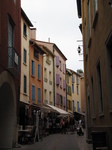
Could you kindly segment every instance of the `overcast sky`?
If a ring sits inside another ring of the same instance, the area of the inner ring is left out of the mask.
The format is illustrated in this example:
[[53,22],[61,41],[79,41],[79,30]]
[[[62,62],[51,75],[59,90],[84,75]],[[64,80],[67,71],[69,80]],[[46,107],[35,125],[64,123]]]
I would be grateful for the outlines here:
[[67,67],[67,68],[77,71],[77,69],[82,69],[83,71],[83,61],[79,61],[84,59],[83,58],[83,57],[78,55],[77,49],[78,47],[78,45],[82,45],[82,42],[77,42],[77,40],[82,40],[82,35],[79,29],[79,24],[81,23],[81,19],[78,18],[77,11],[76,0],[21,0],[21,6],[34,26],[37,30],[36,37],[37,40],[44,41],[48,42],[48,38],[50,38],[50,42],[55,43],[65,56],[67,59],[66,63]]

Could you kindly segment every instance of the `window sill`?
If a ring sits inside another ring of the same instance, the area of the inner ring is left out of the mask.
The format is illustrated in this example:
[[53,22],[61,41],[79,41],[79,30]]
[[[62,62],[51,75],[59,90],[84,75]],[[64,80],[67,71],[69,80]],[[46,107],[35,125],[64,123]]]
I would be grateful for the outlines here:
[[39,60],[40,59],[34,56],[34,57],[38,62]]
[[41,81],[41,79],[38,79],[38,81]]
[[100,118],[105,116],[104,115],[102,112],[99,116]]
[[97,22],[98,16],[98,11],[96,11],[94,18],[92,27],[95,28]]
[[23,93],[23,95],[27,96],[27,93]]
[[27,63],[23,62],[24,65],[27,66]]
[[33,76],[32,74],[31,77],[35,78],[34,74]]
[[23,36],[25,39],[26,40],[27,40],[27,36],[23,35]]
[[108,113],[112,114],[112,109],[108,111],[110,112]]
[[96,120],[96,117],[93,117],[93,120]]

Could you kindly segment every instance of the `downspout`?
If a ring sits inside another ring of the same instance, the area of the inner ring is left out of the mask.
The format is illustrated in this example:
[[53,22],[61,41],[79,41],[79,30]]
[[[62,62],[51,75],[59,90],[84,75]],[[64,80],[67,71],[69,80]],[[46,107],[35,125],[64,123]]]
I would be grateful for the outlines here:
[[[53,91],[54,95],[53,93],[54,97],[54,107],[55,105],[55,67],[54,56],[53,59]],[[54,49],[54,44],[53,47],[53,55],[54,53],[55,50]]]
[[[67,85],[66,87],[66,112],[67,110]],[[66,80],[66,63],[65,65],[65,82]]]

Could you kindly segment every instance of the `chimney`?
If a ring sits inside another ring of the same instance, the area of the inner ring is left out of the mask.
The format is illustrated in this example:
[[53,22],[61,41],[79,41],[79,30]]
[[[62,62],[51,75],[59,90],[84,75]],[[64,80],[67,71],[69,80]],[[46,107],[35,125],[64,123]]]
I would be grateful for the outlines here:
[[48,38],[48,42],[50,43],[50,38]]
[[35,39],[36,41],[36,28],[30,28],[30,39]]

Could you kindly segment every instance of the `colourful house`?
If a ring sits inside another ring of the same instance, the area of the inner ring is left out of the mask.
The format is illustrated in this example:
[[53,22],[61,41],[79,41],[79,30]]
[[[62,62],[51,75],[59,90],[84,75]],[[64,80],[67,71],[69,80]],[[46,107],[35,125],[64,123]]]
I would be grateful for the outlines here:
[[71,70],[70,72],[67,68],[66,70],[66,83],[67,91],[66,89],[67,93],[67,110],[68,112],[72,112],[72,75]]
[[31,115],[35,109],[36,110],[40,109],[43,104],[43,54],[45,54],[45,53],[44,49],[41,48],[36,41],[32,39],[31,41],[30,39],[29,52],[29,69],[30,67],[29,72],[29,96],[30,104],[32,107],[31,112],[32,110]]
[[62,109],[66,110],[66,62],[67,58],[64,55],[56,45],[56,44],[48,42],[41,41],[37,41],[39,45],[43,45],[47,47],[55,56],[53,60],[53,82],[54,80],[53,85],[53,94],[54,92],[53,96],[54,94],[53,100],[53,104],[51,104]]
[[19,100],[20,82],[21,64],[20,60],[21,52],[21,11],[20,0],[16,1],[16,0],[7,1],[9,0],[3,0],[5,1],[0,1],[0,149],[9,149],[16,145],[18,135],[17,134],[18,128],[17,130],[18,122],[18,111]]
[[30,121],[24,117],[27,117],[28,118],[29,103],[29,48],[30,32],[30,27],[34,27],[33,26],[31,22],[27,16],[22,8],[21,9],[21,74],[20,91],[20,96],[19,113],[19,125],[21,125],[25,126],[25,122],[24,120]]

